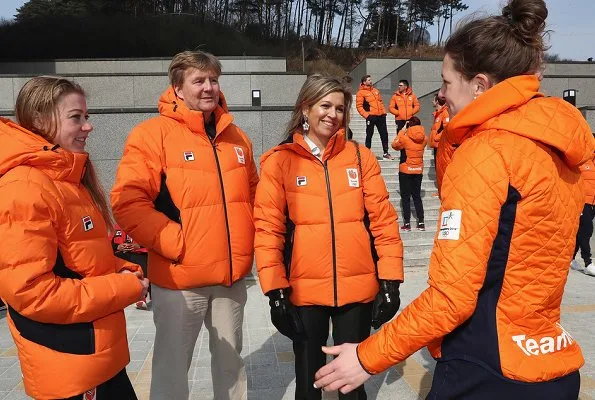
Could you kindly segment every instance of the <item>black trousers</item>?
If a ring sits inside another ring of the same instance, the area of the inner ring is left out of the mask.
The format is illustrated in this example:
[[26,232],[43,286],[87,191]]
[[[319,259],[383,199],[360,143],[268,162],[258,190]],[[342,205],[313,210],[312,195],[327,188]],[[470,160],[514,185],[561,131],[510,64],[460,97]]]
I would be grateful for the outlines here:
[[595,216],[595,206],[590,204],[585,204],[579,222],[579,226],[574,253],[575,257],[580,247],[581,253],[581,257],[587,267],[592,261],[591,258],[590,239],[593,233],[593,219]]
[[404,127],[407,121],[405,120],[400,120],[396,119],[395,121],[396,125],[397,129],[396,127],[397,132],[396,133],[398,134],[400,130]]
[[404,223],[410,223],[411,207],[410,199],[412,196],[418,222],[424,222],[424,212],[421,197],[421,190],[422,174],[408,174],[399,172],[399,184],[402,208],[402,212]]
[[[339,307],[315,306],[306,306],[296,307],[303,322],[307,337],[306,341],[294,341],[293,346],[295,357],[296,389],[295,400],[321,400],[322,391],[313,387],[315,373],[326,364],[326,355],[322,352],[321,347],[326,345],[329,334],[329,320],[332,320],[332,336],[335,345],[346,343],[358,343],[370,336],[372,309],[373,303],[354,303]],[[348,394],[339,394],[339,399],[350,400],[366,400],[367,396],[363,385]]]
[[386,115],[374,116],[370,115],[366,120],[366,134],[365,145],[367,148],[371,148],[371,143],[374,130],[375,125],[380,135],[381,140],[384,154],[388,153],[388,134],[386,122]]
[[578,371],[572,373],[556,380],[536,383],[528,383],[518,382],[498,376],[477,364],[460,360],[451,360],[449,361],[440,361],[436,364],[431,389],[425,400],[444,400],[448,399],[467,400],[499,400],[503,399],[512,400],[546,399],[551,400],[577,400],[580,389],[580,375]]
[[[137,397],[125,369],[122,369],[116,376],[101,384],[96,389],[96,400],[111,400],[115,399],[122,400],[137,400]],[[82,394],[63,400],[85,400],[84,393]]]

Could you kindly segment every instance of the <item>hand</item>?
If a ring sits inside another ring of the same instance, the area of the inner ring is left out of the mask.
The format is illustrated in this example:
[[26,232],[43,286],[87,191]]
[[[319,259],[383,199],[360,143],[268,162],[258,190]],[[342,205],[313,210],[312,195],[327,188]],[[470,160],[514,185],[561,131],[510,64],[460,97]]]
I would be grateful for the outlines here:
[[295,307],[289,300],[289,289],[277,289],[267,293],[269,300],[271,319],[272,322],[279,332],[284,335],[293,340],[305,339],[305,331],[300,317]]
[[357,344],[351,343],[345,343],[339,346],[321,347],[324,353],[336,356],[334,360],[318,370],[315,375],[314,387],[326,391],[340,390],[341,393],[345,394],[355,389],[363,384],[363,383],[372,376],[366,372],[359,361],[357,354]]
[[146,298],[148,291],[150,282],[149,281],[147,278],[139,278],[139,281],[142,287],[141,293],[139,298],[136,300],[139,301],[143,300]]
[[133,243],[129,245],[129,249],[130,251],[134,251],[139,249],[142,247],[137,243]]
[[391,320],[395,316],[399,309],[400,303],[399,281],[391,280],[380,280],[380,290],[375,299],[372,312],[372,328],[377,329],[383,324]]
[[128,245],[126,244],[119,244],[117,247],[117,251],[125,252],[128,251]]

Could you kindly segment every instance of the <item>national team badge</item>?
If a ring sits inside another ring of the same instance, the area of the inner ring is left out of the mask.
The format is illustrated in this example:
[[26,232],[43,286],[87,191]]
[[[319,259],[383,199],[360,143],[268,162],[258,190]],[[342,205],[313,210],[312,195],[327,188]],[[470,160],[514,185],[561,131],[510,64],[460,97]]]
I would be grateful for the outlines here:
[[355,188],[360,187],[358,170],[354,168],[350,168],[346,169],[348,180],[348,182],[350,187],[357,187]]
[[84,393],[84,400],[96,400],[96,388],[89,390]]
[[242,147],[234,147],[235,151],[238,161],[238,163],[243,164],[245,164],[245,157],[244,152]]
[[296,179],[296,184],[298,187],[301,186],[306,186],[307,184],[307,177],[305,176],[298,176]]
[[92,220],[90,216],[86,216],[82,218],[82,219],[84,231],[86,232],[94,228],[94,226]]
[[194,161],[195,159],[194,155],[192,151],[185,151],[184,154],[184,160],[187,161]]

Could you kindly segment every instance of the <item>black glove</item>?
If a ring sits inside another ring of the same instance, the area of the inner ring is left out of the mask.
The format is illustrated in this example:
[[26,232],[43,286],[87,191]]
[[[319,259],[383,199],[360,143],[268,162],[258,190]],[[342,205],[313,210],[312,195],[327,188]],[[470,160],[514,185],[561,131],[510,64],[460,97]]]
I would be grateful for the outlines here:
[[305,339],[305,332],[303,324],[295,307],[289,300],[289,289],[277,289],[266,293],[269,298],[269,304],[271,308],[271,319],[273,324],[281,334],[282,334],[293,340],[301,340]]
[[380,286],[380,290],[375,299],[372,312],[372,328],[377,329],[383,324],[392,319],[398,311],[400,306],[400,295],[399,288],[400,282],[393,280],[379,280]]

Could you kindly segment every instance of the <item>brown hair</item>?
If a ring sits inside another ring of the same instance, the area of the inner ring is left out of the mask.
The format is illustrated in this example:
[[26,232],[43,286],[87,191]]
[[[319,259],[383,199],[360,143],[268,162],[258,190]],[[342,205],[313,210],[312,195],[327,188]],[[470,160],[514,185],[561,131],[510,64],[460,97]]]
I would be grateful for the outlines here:
[[372,76],[368,74],[363,76],[362,75],[361,82],[363,84],[367,78],[371,77]]
[[414,126],[421,125],[421,121],[420,120],[417,116],[412,116],[408,121],[408,125],[409,127]]
[[446,103],[446,99],[442,97],[439,96],[439,93],[436,93],[434,99],[434,100],[438,105],[442,106]]
[[[22,87],[17,97],[15,108],[15,113],[17,121],[22,127],[42,137],[52,144],[59,129],[59,115],[58,104],[63,96],[74,93],[87,96],[81,86],[65,78],[53,76],[40,76],[31,79]],[[113,228],[113,220],[109,209],[104,191],[98,179],[92,162],[88,158],[82,181],[83,186],[88,190],[95,206],[101,212],[110,232]]]
[[201,51],[185,51],[177,54],[173,57],[168,70],[170,84],[175,87],[180,87],[184,83],[184,72],[190,68],[195,68],[202,71],[213,71],[217,76],[221,76],[222,67],[220,62],[213,54]]
[[502,9],[502,15],[488,17],[471,21],[458,28],[454,34],[449,38],[445,46],[445,52],[453,59],[455,68],[459,72],[468,80],[480,73],[485,73],[494,84],[513,76],[532,74],[539,71],[543,62],[545,49],[544,38],[545,21],[548,15],[548,11],[544,0],[509,0],[507,5]]
[[344,116],[342,126],[346,131],[349,122],[352,97],[351,91],[338,79],[320,74],[313,74],[308,77],[302,87],[299,93],[289,122],[286,129],[285,138],[290,138],[297,129],[301,131],[304,120],[302,109],[305,107],[310,107],[329,94],[337,92],[342,93],[344,97]]

